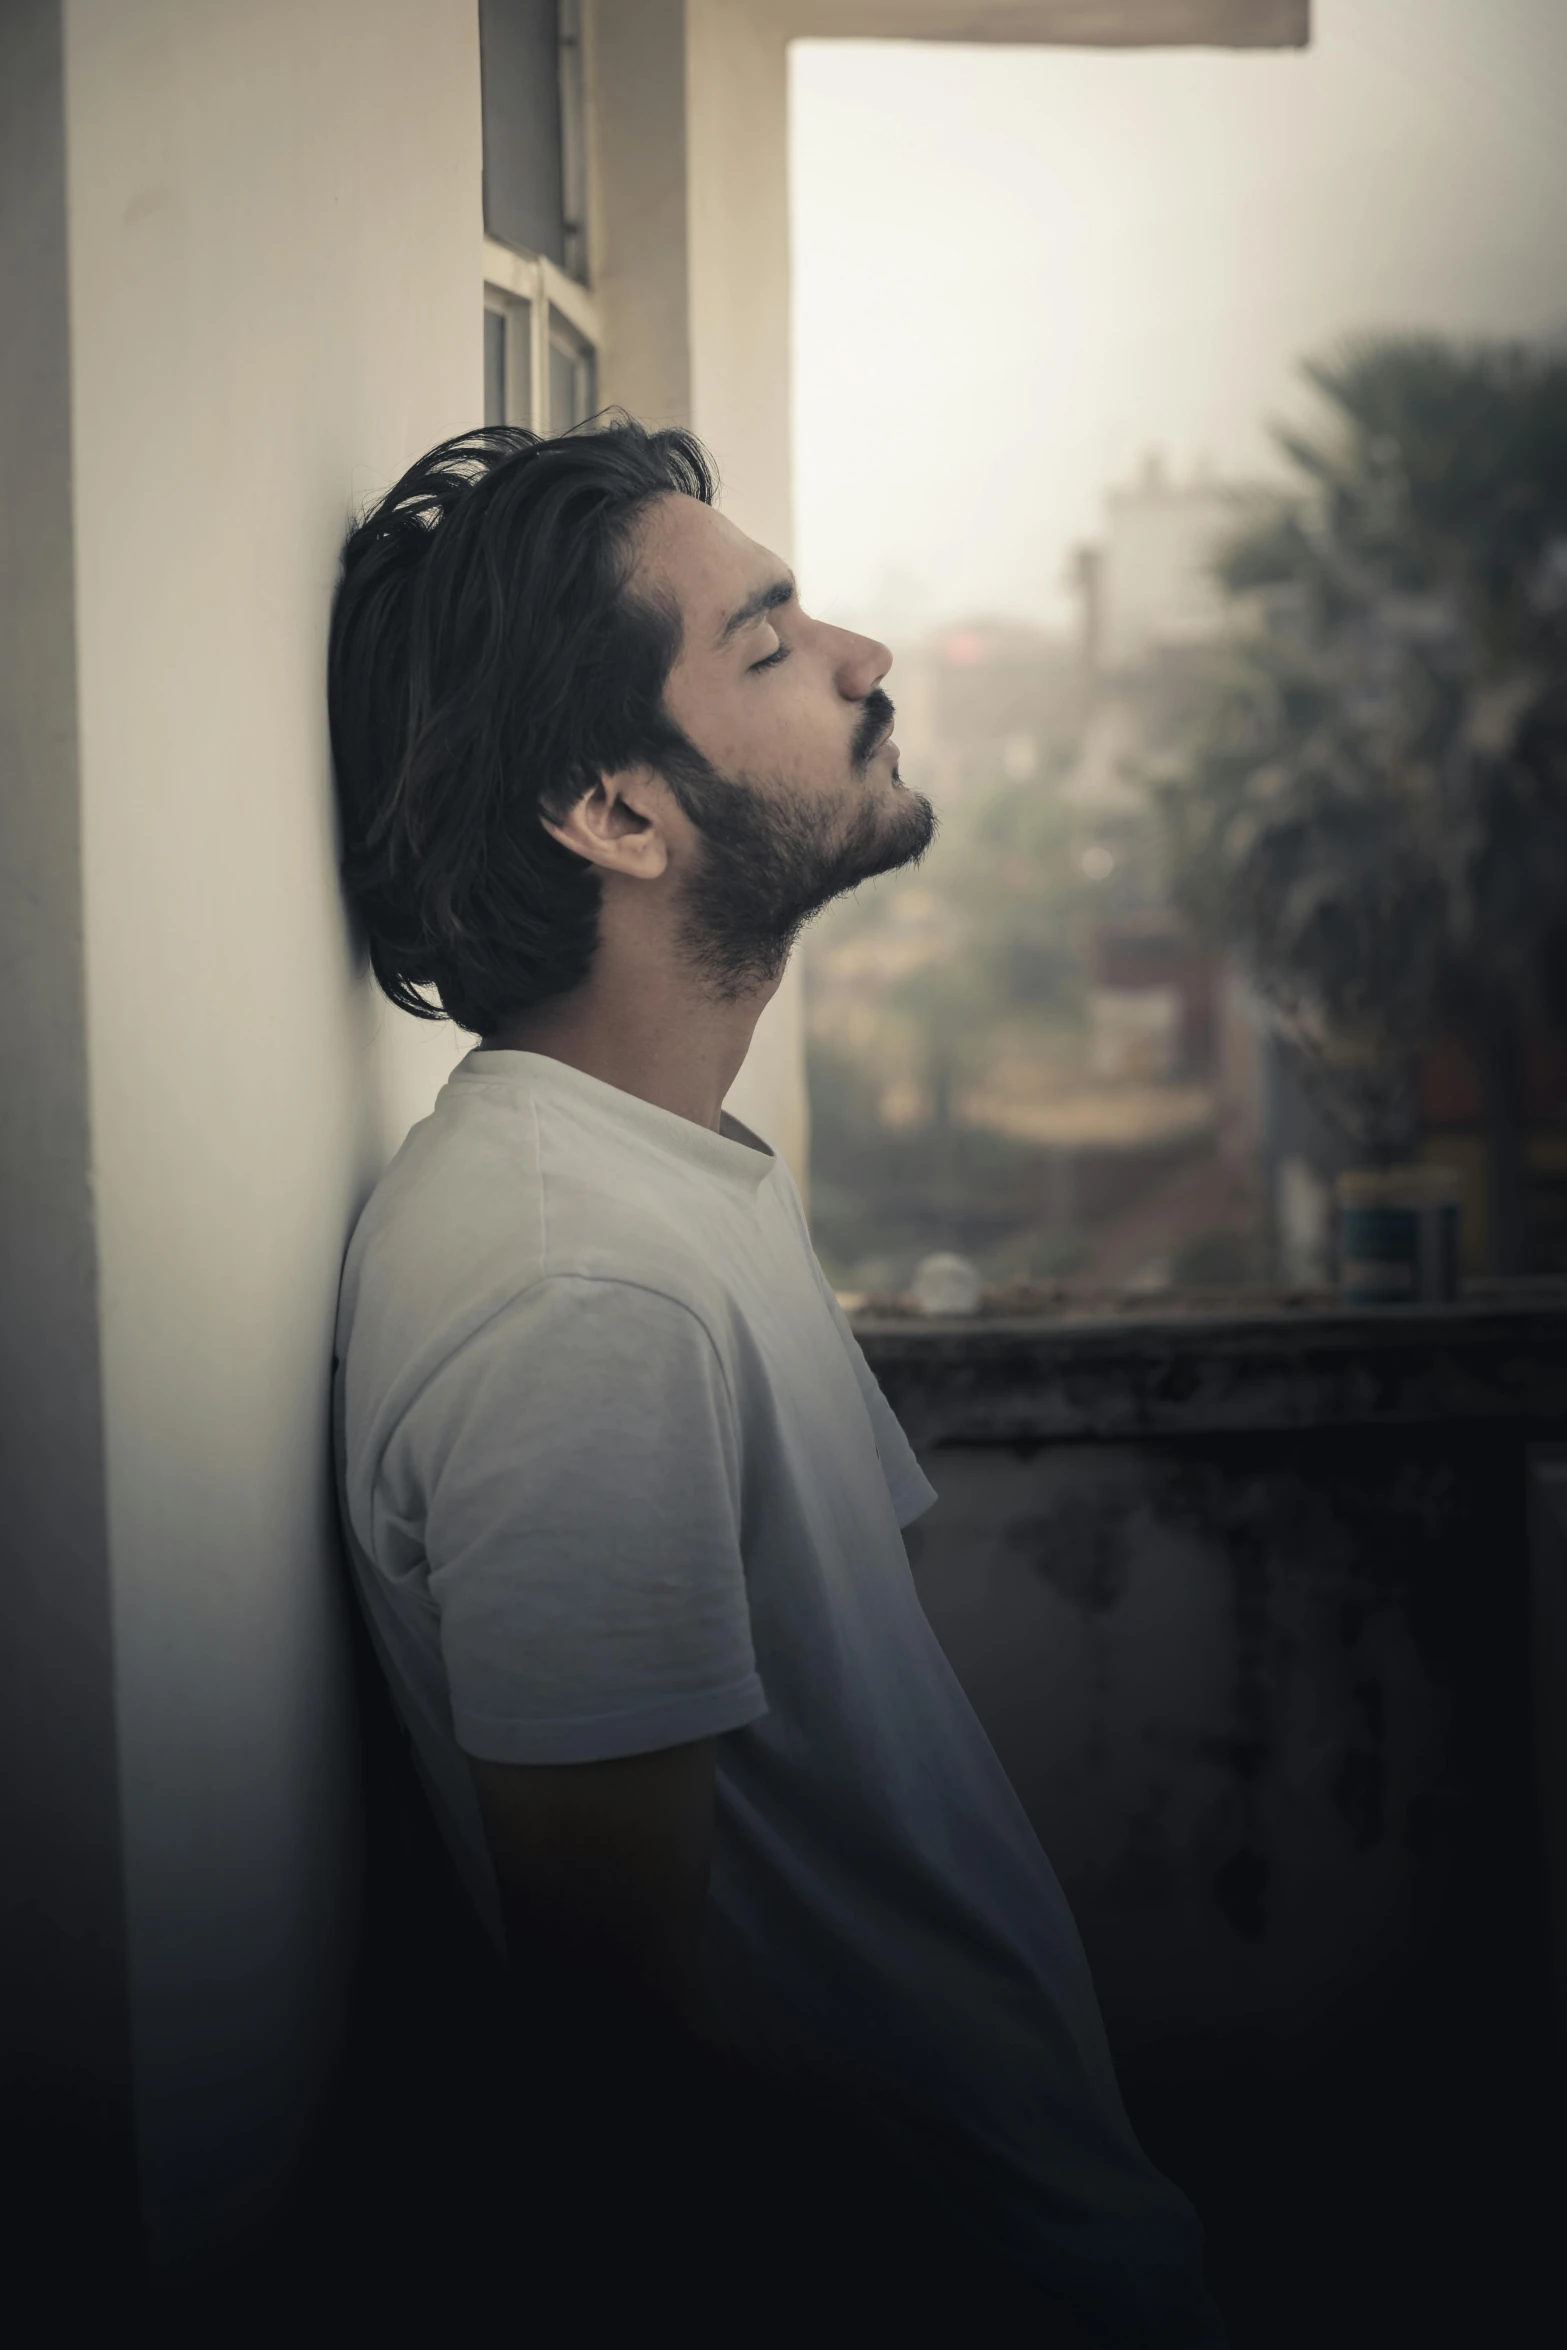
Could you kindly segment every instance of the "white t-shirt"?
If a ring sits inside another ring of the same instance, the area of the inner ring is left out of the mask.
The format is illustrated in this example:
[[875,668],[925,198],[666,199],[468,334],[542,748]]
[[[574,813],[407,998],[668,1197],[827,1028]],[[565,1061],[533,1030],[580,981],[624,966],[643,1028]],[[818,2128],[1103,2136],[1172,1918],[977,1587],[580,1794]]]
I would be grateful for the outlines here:
[[1196,2217],[1140,2151],[1123,2112],[1081,1943],[1052,1869],[922,1613],[899,1530],[935,1499],[815,1260],[797,1193],[782,1163],[730,1119],[716,1134],[540,1055],[473,1051],[376,1186],[346,1258],[337,1338],[340,1471],[355,1570],[373,1634],[455,1858],[491,1932],[501,1938],[499,1905],[464,1755],[520,1764],[602,1760],[716,1735],[718,1797],[703,1962],[714,2005],[740,2043],[894,2092],[971,2147],[998,2238],[1125,2317],[1134,2341],[1155,2310],[1202,2309]]

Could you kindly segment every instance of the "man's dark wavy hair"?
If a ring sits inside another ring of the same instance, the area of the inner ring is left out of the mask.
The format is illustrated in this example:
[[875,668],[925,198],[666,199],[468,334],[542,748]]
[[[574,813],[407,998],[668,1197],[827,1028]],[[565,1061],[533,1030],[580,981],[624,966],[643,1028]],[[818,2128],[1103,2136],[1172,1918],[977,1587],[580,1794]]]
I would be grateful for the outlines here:
[[634,522],[653,498],[675,491],[712,503],[716,487],[709,458],[693,436],[618,419],[551,439],[514,427],[488,427],[459,435],[428,452],[352,529],[344,547],[329,636],[328,697],[346,893],[364,933],[375,978],[392,1001],[419,1018],[442,1016],[420,991],[433,986],[446,1016],[481,1037],[526,1007],[570,991],[586,976],[597,942],[601,881],[593,867],[551,838],[539,817],[561,817],[602,773],[679,750],[684,739],[662,713],[662,693],[681,641],[678,611],[630,593]]

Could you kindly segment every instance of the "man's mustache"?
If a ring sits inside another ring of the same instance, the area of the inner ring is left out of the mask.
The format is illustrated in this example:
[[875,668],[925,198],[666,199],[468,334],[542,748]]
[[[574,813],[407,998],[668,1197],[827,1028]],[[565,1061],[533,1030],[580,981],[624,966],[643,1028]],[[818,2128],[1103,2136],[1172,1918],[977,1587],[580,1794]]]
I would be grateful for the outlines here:
[[878,687],[873,687],[863,700],[861,717],[856,727],[850,750],[851,765],[858,772],[867,767],[871,758],[890,730],[895,716],[895,707],[889,696]]

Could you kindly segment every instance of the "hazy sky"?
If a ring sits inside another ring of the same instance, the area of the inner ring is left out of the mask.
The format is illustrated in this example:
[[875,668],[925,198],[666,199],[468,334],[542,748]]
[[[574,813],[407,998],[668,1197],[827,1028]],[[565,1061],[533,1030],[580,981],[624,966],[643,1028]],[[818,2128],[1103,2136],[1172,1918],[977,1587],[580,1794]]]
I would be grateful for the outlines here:
[[1268,465],[1267,418],[1302,405],[1293,362],[1359,327],[1429,328],[1467,333],[1567,332],[1567,0],[1315,0],[1313,47],[1283,54],[983,48],[911,43],[797,42],[792,65],[797,557],[808,604],[903,634],[920,620],[986,612],[1068,621],[1063,567],[1069,545],[1096,532],[1102,494],[1154,446],[1181,472],[1203,458],[1223,475],[1253,476]]

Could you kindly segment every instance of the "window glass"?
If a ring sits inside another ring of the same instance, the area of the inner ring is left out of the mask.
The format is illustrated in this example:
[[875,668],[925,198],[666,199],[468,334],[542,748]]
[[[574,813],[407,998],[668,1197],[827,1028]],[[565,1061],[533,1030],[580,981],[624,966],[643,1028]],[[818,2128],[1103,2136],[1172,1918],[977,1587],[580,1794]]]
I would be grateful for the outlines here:
[[529,301],[487,290],[484,327],[484,417],[487,424],[505,423],[529,426],[533,423],[531,331],[532,307]]
[[544,254],[559,265],[566,262],[566,231],[563,200],[562,85],[556,0],[479,0],[483,149],[483,202],[486,233],[519,250]]
[[506,407],[507,380],[506,321],[504,311],[487,306],[484,315],[484,421],[488,426],[507,422]]
[[595,398],[594,354],[557,310],[550,310],[549,385],[549,429],[553,432],[566,431],[593,414]]
[[507,422],[531,427],[534,422],[534,403],[532,377],[532,303],[517,298],[510,305],[508,348],[508,403]]

